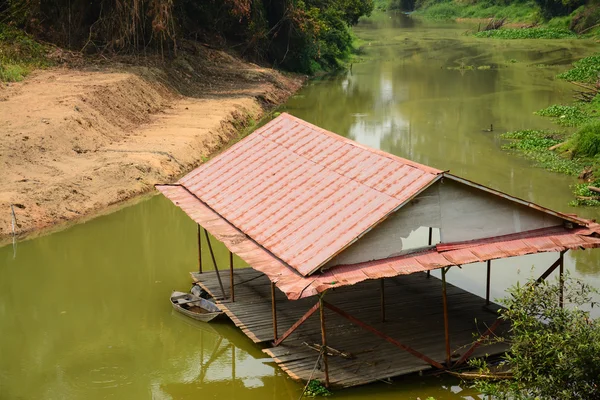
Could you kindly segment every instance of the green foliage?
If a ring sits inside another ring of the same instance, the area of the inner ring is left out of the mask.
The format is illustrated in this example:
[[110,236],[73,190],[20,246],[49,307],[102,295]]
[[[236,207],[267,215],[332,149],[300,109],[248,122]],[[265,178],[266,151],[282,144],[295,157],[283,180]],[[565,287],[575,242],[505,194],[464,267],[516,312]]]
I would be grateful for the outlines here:
[[481,38],[512,39],[553,39],[576,38],[577,36],[572,32],[566,29],[546,28],[528,28],[526,29],[501,29],[485,31],[476,33],[475,36]]
[[200,39],[204,41],[219,41],[231,43],[246,56],[257,61],[267,61],[279,67],[298,72],[311,73],[321,69],[339,68],[340,60],[347,58],[352,48],[352,40],[349,27],[357,22],[361,16],[369,15],[374,6],[373,0],[210,0],[139,0],[135,1],[117,0],[108,2],[103,0],[54,0],[45,2],[24,0],[0,0],[1,21],[36,34],[39,38],[78,50],[92,51],[127,51],[131,52],[146,51],[154,49],[162,54],[176,53],[178,38]]
[[322,397],[327,397],[332,395],[332,392],[327,389],[320,381],[316,380],[311,380],[308,384],[305,393],[306,396],[313,397],[321,396]]
[[30,73],[33,69],[47,66],[51,63],[46,59],[46,48],[37,42],[31,37],[21,31],[6,25],[0,24],[0,81],[16,82],[21,80]]
[[500,136],[510,141],[502,147],[503,149],[516,151],[529,159],[534,161],[538,167],[542,167],[554,172],[578,176],[585,166],[583,160],[576,158],[564,157],[563,155],[547,150],[552,146],[560,143],[564,140],[560,134],[552,132],[537,130],[524,130],[506,133]]
[[598,76],[600,72],[600,54],[596,54],[579,60],[573,64],[573,68],[565,72],[558,75],[557,77],[564,80],[571,81],[589,83],[595,82],[599,78]]
[[568,15],[573,12],[577,8],[586,4],[588,0],[534,0],[539,5],[542,15],[544,19],[548,20],[554,17]]
[[576,127],[584,124],[590,121],[591,117],[577,105],[572,106],[560,105],[553,105],[539,111],[535,114],[542,116],[550,117],[554,118],[554,122],[561,126],[572,127]]
[[[429,19],[437,20],[461,18],[474,18],[478,19],[487,18],[506,18],[512,21],[534,21],[538,19],[539,7],[532,1],[528,0],[512,2],[501,0],[467,0],[469,1],[455,0],[392,0],[390,8],[395,4],[414,2],[413,4],[417,11],[415,15]],[[407,9],[406,6],[401,6],[400,9]]]
[[438,3],[430,6],[423,12],[419,12],[417,15],[433,20],[452,20],[460,16],[460,8],[455,5],[451,3]]
[[[592,300],[592,296],[597,291],[584,282],[566,277],[563,296],[565,307],[561,309],[559,302],[561,290],[558,282],[537,284],[532,280],[523,286],[517,285],[509,289],[510,295],[501,301],[506,308],[499,311],[502,319],[511,323],[510,337],[495,339],[507,342],[510,348],[503,361],[503,366],[511,369],[515,379],[495,381],[477,381],[475,385],[482,392],[495,398],[505,400],[545,399],[584,400],[600,398],[600,321],[592,319],[583,308],[596,305]],[[490,372],[484,368],[484,372]]]
[[600,153],[600,122],[596,121],[595,122],[584,125],[574,134],[572,139],[573,143],[573,151],[577,156],[594,157]]
[[593,192],[589,189],[589,186],[596,186],[600,185],[600,181],[596,181],[591,183],[581,183],[573,185],[573,194],[577,197],[568,204],[574,206],[591,206],[595,207],[600,206],[600,201],[596,199],[598,195],[597,193]]

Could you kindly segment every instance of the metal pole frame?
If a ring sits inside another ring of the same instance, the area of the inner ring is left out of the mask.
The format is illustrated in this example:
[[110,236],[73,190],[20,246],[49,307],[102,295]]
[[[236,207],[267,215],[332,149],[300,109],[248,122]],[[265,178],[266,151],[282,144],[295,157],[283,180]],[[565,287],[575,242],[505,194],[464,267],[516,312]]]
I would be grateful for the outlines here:
[[384,322],[386,321],[385,299],[385,282],[384,278],[381,278],[380,282],[381,300],[381,321]]
[[347,319],[351,322],[371,332],[395,346],[405,351],[439,369],[445,369],[443,365],[408,346],[390,337],[384,333],[356,318],[342,310],[331,304],[323,301],[325,307]]
[[326,335],[325,316],[324,302],[323,298],[327,292],[323,292],[319,297],[320,322],[321,331],[322,347],[322,352],[323,352],[322,356],[324,368],[325,378],[325,385],[328,389],[330,387],[329,376],[328,362],[327,345]]
[[199,273],[203,273],[202,266],[202,237],[201,232],[202,234],[202,228],[200,224],[197,224],[197,234],[198,254],[198,269]]
[[446,282],[446,274],[450,267],[442,268],[442,293],[443,305],[444,327],[445,342],[446,352],[446,363],[447,367],[450,367],[451,359],[450,339],[449,334],[449,328],[448,307],[447,303]]
[[271,289],[272,314],[273,332],[273,334],[276,347],[277,345],[278,338],[277,321],[276,299],[275,297],[275,285],[272,281],[271,283],[270,281]]
[[229,252],[229,257],[230,277],[230,292],[231,302],[235,302],[234,280],[234,271],[233,254],[230,250]]
[[[429,227],[428,244],[430,247],[432,244],[432,238],[433,228],[431,227]],[[427,278],[430,278],[431,274],[431,272],[429,269],[427,272]]]
[[560,308],[564,308],[564,252],[561,252],[559,256],[560,265],[559,270],[559,283],[560,287],[559,300],[559,304]]
[[491,271],[491,260],[488,260],[487,263],[487,268],[486,287],[486,305],[490,305],[490,291]]
[[273,343],[274,347],[278,346],[286,339],[311,316],[318,310],[320,306],[320,302],[317,302],[298,320],[278,339]]
[[223,299],[227,299],[224,289],[219,270],[216,261],[207,229],[204,230],[205,235],[208,245],[209,250],[215,270],[223,297]]

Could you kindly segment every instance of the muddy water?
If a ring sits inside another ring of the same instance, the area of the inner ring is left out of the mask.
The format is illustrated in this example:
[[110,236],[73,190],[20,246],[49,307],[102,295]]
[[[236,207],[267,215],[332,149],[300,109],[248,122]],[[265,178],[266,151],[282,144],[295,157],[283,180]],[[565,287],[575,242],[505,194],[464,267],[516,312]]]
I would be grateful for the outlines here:
[[[196,227],[182,212],[160,196],[52,235],[0,248],[0,399],[231,399],[298,399],[301,389],[264,357],[260,350],[230,324],[201,324],[173,313],[167,300],[172,289],[186,290],[189,286],[188,272],[196,266]],[[479,40],[463,35],[470,25],[421,24],[400,16],[380,15],[363,22],[355,30],[363,42],[364,62],[354,64],[351,73],[314,81],[286,105],[286,111],[362,143],[442,169],[558,210],[568,211],[570,178],[532,167],[530,163],[501,151],[497,132],[532,127],[550,127],[549,123],[532,112],[553,103],[569,101],[571,87],[552,78],[573,59],[592,53],[591,44],[583,41],[499,41]],[[477,394],[453,380],[440,377],[401,379],[390,385],[382,383],[336,393],[336,399],[424,399],[430,396],[440,399],[476,398]],[[495,262],[492,276],[493,296],[500,296],[505,287],[549,265],[557,256],[550,254]],[[600,287],[599,252],[567,253],[567,269]],[[482,266],[472,265],[450,273],[453,282],[480,295],[485,290]],[[217,246],[218,260],[226,261],[225,248]],[[589,217],[596,217],[596,210],[576,210]],[[482,132],[492,124],[495,132]]]

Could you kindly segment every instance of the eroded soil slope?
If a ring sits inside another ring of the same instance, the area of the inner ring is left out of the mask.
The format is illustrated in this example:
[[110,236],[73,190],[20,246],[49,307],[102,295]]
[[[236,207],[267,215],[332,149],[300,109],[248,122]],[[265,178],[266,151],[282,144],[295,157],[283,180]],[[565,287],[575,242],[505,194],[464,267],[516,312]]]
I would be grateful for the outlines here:
[[91,69],[56,69],[39,72],[23,82],[1,87],[0,92],[0,239],[12,234],[11,204],[15,205],[18,235],[95,213],[107,207],[152,189],[155,183],[168,182],[190,170],[237,135],[240,128],[251,119],[257,120],[266,109],[282,102],[301,86],[301,79],[243,62],[223,52],[204,48],[194,48],[194,56],[180,57],[160,67],[110,66]]

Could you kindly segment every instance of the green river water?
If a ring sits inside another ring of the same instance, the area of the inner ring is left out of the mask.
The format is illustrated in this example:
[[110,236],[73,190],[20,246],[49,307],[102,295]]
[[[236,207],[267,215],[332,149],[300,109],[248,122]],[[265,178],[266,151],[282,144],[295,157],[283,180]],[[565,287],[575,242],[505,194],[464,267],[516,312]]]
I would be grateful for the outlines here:
[[[233,325],[226,323],[204,325],[172,312],[167,298],[173,289],[189,290],[189,271],[196,269],[196,224],[167,200],[159,195],[112,213],[55,233],[0,248],[0,399],[297,399],[303,389],[281,371]],[[312,81],[282,108],[287,112],[370,146],[427,164],[555,209],[569,212],[571,178],[535,168],[527,161],[501,151],[498,133],[510,130],[551,127],[548,121],[532,113],[551,104],[570,101],[572,87],[553,78],[574,60],[594,52],[593,43],[585,41],[503,41],[476,39],[463,34],[471,25],[421,23],[400,15],[380,14],[361,22],[354,30],[364,46],[364,60],[342,75]],[[334,398],[345,399],[465,399],[478,398],[474,391],[445,376],[401,378],[390,385],[382,383],[337,392]],[[492,276],[493,296],[500,297],[506,287],[548,266],[557,257],[553,253],[495,262]],[[600,287],[599,251],[567,252],[566,261],[568,271]],[[484,293],[484,267],[473,265],[449,273],[451,282],[480,295]],[[587,217],[597,217],[598,211],[581,209],[576,212]],[[219,259],[225,261],[226,249],[219,245],[216,250]],[[482,132],[493,123],[494,132]]]

